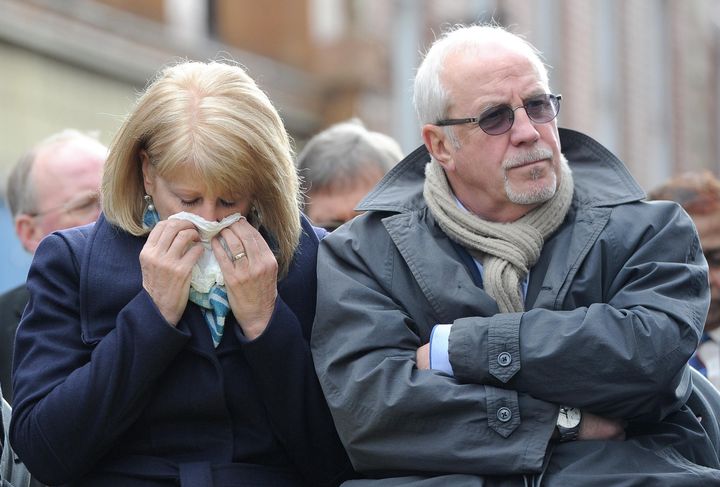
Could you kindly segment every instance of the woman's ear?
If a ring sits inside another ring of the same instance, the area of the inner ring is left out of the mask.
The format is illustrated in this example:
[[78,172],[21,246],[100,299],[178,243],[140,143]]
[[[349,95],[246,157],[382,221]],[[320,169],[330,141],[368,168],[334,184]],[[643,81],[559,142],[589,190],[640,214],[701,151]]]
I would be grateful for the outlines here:
[[256,205],[253,203],[250,209],[249,215],[247,215],[247,220],[254,228],[258,229],[262,224],[262,216]]
[[154,191],[155,169],[151,162],[148,154],[145,149],[141,149],[139,152],[143,176],[143,181],[145,193],[152,196]]

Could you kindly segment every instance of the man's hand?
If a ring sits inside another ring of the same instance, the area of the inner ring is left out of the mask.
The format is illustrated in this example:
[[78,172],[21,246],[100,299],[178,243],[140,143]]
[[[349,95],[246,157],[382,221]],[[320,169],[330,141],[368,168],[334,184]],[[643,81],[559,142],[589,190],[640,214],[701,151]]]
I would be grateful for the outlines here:
[[578,435],[578,440],[610,440],[621,441],[625,440],[625,423],[620,421],[605,418],[583,411],[582,418]]
[[[585,411],[583,411],[578,436],[578,440],[610,440],[621,441],[625,440],[625,425],[622,421],[604,418]],[[416,368],[419,370],[425,370],[430,369],[430,357],[429,355],[430,347],[429,343],[418,348],[416,352]]]
[[425,370],[430,369],[430,355],[429,357],[430,344],[428,343],[418,348],[416,352],[416,368],[419,370]]

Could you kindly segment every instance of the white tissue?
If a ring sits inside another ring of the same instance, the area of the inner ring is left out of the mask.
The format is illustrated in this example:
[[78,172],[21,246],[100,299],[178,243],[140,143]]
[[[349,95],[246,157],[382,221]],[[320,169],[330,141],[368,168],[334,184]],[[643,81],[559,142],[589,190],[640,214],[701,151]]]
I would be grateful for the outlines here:
[[169,217],[169,219],[186,220],[194,224],[200,235],[204,251],[192,270],[191,285],[198,293],[208,293],[214,284],[224,285],[224,279],[218,262],[212,250],[210,242],[221,230],[240,220],[242,217],[240,213],[233,214],[225,218],[221,222],[208,221],[201,217],[195,214],[187,212],[180,212]]

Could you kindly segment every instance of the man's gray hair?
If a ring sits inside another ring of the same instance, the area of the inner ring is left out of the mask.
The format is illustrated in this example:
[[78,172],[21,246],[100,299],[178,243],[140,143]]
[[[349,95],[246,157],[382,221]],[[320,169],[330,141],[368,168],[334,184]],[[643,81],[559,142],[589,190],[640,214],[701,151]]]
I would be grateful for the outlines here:
[[488,44],[492,42],[499,42],[504,45],[511,46],[527,55],[528,59],[535,63],[542,82],[549,88],[548,71],[542,59],[539,51],[525,39],[508,31],[499,25],[491,24],[464,26],[458,24],[446,32],[432,44],[416,73],[413,100],[420,125],[435,123],[447,117],[447,113],[450,105],[449,95],[443,85],[441,80],[446,58],[451,54],[463,51],[470,53],[479,52],[488,48]]
[[31,174],[38,153],[43,149],[50,146],[75,140],[89,141],[95,143],[100,143],[96,133],[84,133],[74,129],[66,129],[49,136],[38,143],[21,156],[12,169],[8,177],[6,189],[6,197],[9,209],[13,218],[20,214],[33,214],[36,210],[37,200]]
[[401,148],[393,138],[381,133],[367,130],[359,119],[353,119],[333,125],[311,138],[297,157],[296,162],[300,175],[304,182],[305,192],[312,192],[332,185],[346,183],[370,168],[377,168],[384,174],[402,158]]

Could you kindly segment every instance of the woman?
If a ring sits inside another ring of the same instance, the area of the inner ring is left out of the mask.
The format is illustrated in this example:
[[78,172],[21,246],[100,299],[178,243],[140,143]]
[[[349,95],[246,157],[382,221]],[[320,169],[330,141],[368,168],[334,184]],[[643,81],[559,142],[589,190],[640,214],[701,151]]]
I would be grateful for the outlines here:
[[[165,69],[144,93],[112,143],[103,178],[103,214],[95,224],[53,234],[43,242],[36,253],[27,283],[31,298],[17,334],[14,379],[16,393],[11,432],[12,444],[35,477],[49,484],[109,486],[247,486],[338,485],[350,468],[315,376],[308,345],[315,308],[315,267],[318,233],[298,211],[298,185],[287,134],[271,102],[240,67],[221,63],[188,62]],[[220,272],[210,291],[191,284],[207,252]],[[201,223],[230,222],[207,246],[191,220],[169,216],[183,213]]]

